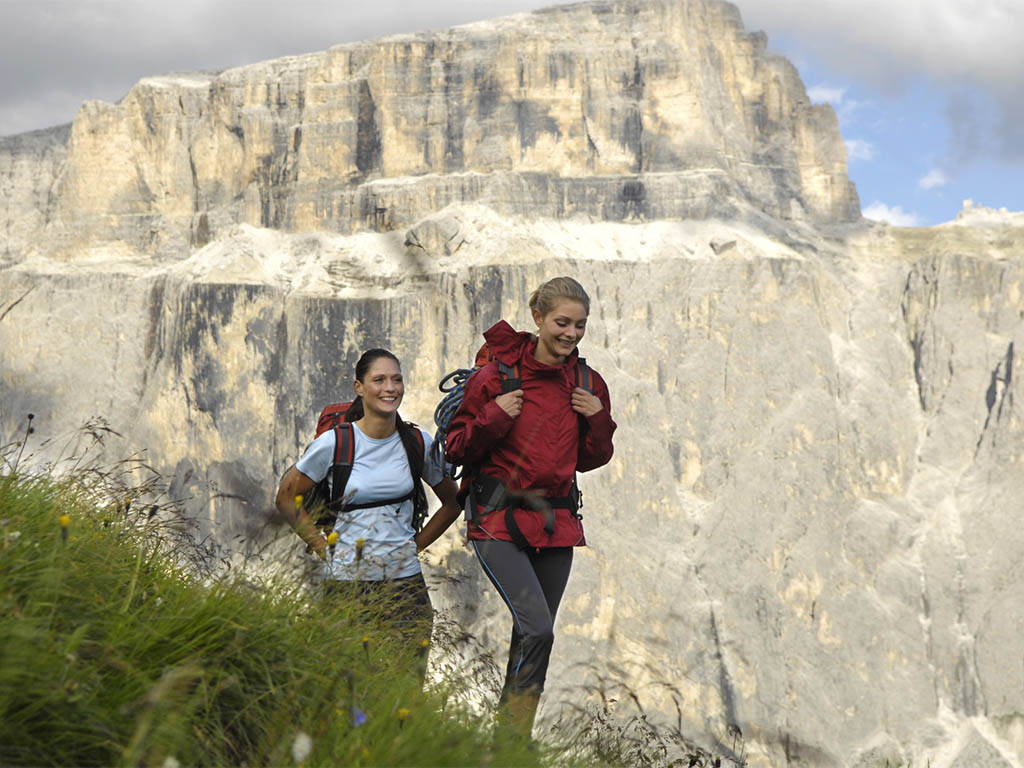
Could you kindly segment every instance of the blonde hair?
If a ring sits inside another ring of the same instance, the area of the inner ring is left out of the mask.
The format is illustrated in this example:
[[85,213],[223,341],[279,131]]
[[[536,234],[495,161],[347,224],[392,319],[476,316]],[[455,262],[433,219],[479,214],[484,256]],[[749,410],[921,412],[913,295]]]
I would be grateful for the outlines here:
[[529,306],[531,310],[545,316],[554,309],[557,303],[564,298],[580,302],[589,316],[590,308],[590,299],[580,283],[571,277],[563,276],[549,280],[534,290],[529,299]]

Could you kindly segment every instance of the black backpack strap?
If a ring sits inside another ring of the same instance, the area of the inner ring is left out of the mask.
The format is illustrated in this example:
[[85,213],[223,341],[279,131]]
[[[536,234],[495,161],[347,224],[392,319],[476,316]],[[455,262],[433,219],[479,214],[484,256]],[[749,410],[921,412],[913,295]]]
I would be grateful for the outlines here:
[[[418,454],[417,456],[420,467],[420,474],[422,474],[422,470],[426,460],[424,439],[423,434],[419,428],[414,426],[413,431],[418,448]],[[410,460],[410,467],[413,468],[412,462]],[[420,479],[417,475],[414,479]]]
[[403,437],[402,442],[405,449],[413,485],[409,496],[413,501],[413,516],[412,521],[414,529],[420,530],[427,514],[428,504],[421,480],[426,461],[425,440],[422,431],[414,424],[406,421],[405,425],[410,429],[402,430],[407,434],[410,430],[413,438],[409,440]]
[[513,544],[520,550],[527,550],[530,546],[528,541],[518,525],[512,506],[505,509],[504,518],[506,529]]
[[592,369],[587,365],[585,358],[578,358],[574,373],[575,385],[584,389],[589,393],[594,394],[593,377]]
[[[413,480],[413,489],[401,497],[374,500],[366,502],[345,504],[343,509],[347,512],[394,505],[400,505],[411,499],[415,499],[417,493],[421,492],[420,477],[425,459],[425,446],[422,432],[414,425],[410,425],[415,437],[413,441],[418,448],[414,448],[416,455],[409,449],[409,445],[402,441],[405,448]],[[334,472],[335,479],[332,483],[332,489],[337,483],[340,476],[342,485],[337,487],[343,488],[350,476],[354,459],[354,442],[351,438],[353,433],[350,422],[343,425],[346,434],[336,445]],[[333,501],[342,498],[335,495],[332,490]],[[343,510],[335,508],[335,513]]]
[[[586,390],[589,394],[594,394],[594,387],[593,372],[584,358],[578,358],[574,373],[575,385]],[[572,488],[567,499],[569,508],[574,516],[582,518],[578,511],[583,506],[582,493],[579,488],[576,476],[574,472]],[[581,440],[589,430],[589,424],[583,415],[579,413],[578,418]]]
[[414,498],[415,494],[415,489],[403,496],[390,499],[374,500],[369,502],[357,503],[350,503],[345,505],[344,512],[350,512],[366,509],[390,506],[394,505],[399,506],[403,504],[407,501]]
[[514,365],[510,366],[499,360],[497,362],[501,380],[501,393],[506,394],[521,388],[521,369],[518,363]]
[[352,424],[347,422],[342,422],[333,427],[336,440],[334,458],[331,470],[332,474],[332,485],[329,506],[333,508],[339,499],[343,497],[345,488],[351,473],[354,460],[354,436]]

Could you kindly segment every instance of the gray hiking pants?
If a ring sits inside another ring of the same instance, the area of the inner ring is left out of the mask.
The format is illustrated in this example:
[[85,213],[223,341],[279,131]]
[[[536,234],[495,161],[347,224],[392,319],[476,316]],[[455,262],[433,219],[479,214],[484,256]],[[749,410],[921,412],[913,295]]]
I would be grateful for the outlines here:
[[513,621],[508,661],[502,699],[509,693],[539,693],[543,690],[553,641],[553,624],[572,566],[573,552],[571,547],[520,550],[511,542],[492,540],[473,540],[472,544],[484,571],[510,610]]

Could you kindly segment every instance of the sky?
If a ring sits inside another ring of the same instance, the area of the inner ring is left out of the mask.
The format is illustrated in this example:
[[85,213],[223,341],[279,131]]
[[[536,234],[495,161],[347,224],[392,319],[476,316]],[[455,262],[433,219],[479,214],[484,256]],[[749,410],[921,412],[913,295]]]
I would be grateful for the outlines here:
[[[1024,212],[1024,0],[738,0],[746,29],[766,31],[769,50],[785,55],[797,66],[812,101],[833,105],[847,149],[850,176],[857,186],[865,216],[901,225],[931,225],[954,219],[964,202]],[[547,0],[226,0],[0,0],[0,136],[70,122],[84,99],[118,100],[142,77],[168,72],[227,68],[388,34],[435,29],[553,5]]]

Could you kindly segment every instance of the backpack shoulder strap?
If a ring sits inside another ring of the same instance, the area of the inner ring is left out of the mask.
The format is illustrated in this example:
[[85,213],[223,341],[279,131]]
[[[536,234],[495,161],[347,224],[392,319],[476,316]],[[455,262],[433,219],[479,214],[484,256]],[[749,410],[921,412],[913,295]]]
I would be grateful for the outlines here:
[[586,391],[594,395],[593,374],[592,369],[588,366],[584,358],[578,358],[574,373],[575,385],[586,390]]
[[425,444],[423,434],[419,427],[414,427],[414,433],[419,449],[420,456],[425,459]]
[[[593,371],[587,364],[585,358],[577,358],[577,364],[574,369],[574,385],[581,388],[594,395]],[[581,435],[585,435],[589,429],[589,425],[586,419],[582,414],[578,414],[578,422]],[[574,479],[574,488],[575,486],[575,477]]]
[[498,367],[501,379],[501,393],[505,394],[521,388],[521,368],[519,363],[510,366],[499,360],[497,360]]
[[[409,466],[413,474],[414,482],[418,480],[426,460],[424,439],[422,431],[415,424],[410,424],[411,430],[414,437],[414,441],[418,449],[415,455],[410,451],[410,446],[405,444]],[[416,471],[417,465],[420,469],[419,475]]]
[[334,458],[331,469],[332,477],[330,504],[332,505],[343,496],[354,462],[354,434],[351,423],[341,422],[333,427],[336,440]]

